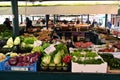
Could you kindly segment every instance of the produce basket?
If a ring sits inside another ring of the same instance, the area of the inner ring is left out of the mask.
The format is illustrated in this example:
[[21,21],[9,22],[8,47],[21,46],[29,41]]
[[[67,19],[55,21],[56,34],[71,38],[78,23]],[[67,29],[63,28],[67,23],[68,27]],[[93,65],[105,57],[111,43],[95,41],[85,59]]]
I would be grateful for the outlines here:
[[9,66],[5,64],[4,67],[5,67],[4,70],[7,71],[29,71],[36,72],[37,70],[37,62],[34,63],[28,66]]

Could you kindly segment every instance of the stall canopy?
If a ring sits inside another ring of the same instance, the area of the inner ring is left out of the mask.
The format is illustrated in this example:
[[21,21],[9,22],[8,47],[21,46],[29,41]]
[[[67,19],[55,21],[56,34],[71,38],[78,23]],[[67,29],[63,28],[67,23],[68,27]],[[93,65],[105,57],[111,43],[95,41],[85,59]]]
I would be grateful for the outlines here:
[[[26,15],[24,14],[29,15],[33,15],[37,14],[35,15],[42,14],[117,14],[118,12],[118,5],[116,4],[112,4],[110,5],[89,5],[75,6],[47,6],[33,7],[19,7],[18,10],[19,14]],[[0,7],[0,15],[12,15],[12,8],[10,7]]]
[[[19,6],[18,10],[19,14],[27,15],[31,15],[46,14],[117,14],[118,12],[118,8],[119,6],[117,5],[120,5],[120,1],[98,1],[100,0],[94,1],[86,1],[88,2],[84,1],[80,0],[81,1],[60,1],[56,0],[58,1],[40,0],[18,0],[18,6]],[[6,2],[0,2],[0,15],[10,14],[10,15],[12,14],[12,10],[10,0],[5,3]],[[35,2],[30,2],[30,1],[34,1]],[[38,2],[41,1],[43,2]],[[5,7],[6,6],[8,7]]]
[[[13,6],[10,7],[0,7],[0,15],[2,15],[3,13],[3,15],[7,14],[11,15],[9,14],[13,14],[14,18],[13,16],[13,24],[14,22],[13,27],[13,36],[14,38],[19,35],[19,31],[18,20],[18,14],[28,15],[39,14],[117,14],[118,10],[118,4],[114,4],[106,5],[105,4],[95,5],[96,4],[92,5],[74,6],[70,5],[72,6],[48,6],[34,7],[30,7],[24,6],[26,7],[19,7],[18,9],[18,0],[9,0],[11,1],[11,5]],[[5,0],[0,0],[3,1],[7,1]],[[28,0],[24,0],[26,1]],[[41,1],[43,0],[39,0]],[[10,8],[12,7],[12,9]]]

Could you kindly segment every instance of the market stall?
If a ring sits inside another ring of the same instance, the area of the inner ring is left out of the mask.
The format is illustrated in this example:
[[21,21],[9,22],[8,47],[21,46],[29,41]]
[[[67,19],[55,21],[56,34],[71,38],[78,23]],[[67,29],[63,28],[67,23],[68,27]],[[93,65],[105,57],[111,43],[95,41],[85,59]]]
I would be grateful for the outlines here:
[[[13,31],[14,36],[12,36],[5,40],[7,41],[1,42],[0,49],[0,70],[1,70],[0,74],[0,78],[6,80],[10,79],[21,80],[27,80],[25,79],[34,80],[32,79],[39,80],[37,79],[52,80],[63,80],[67,79],[72,80],[78,80],[78,78],[82,80],[92,80],[96,79],[99,80],[103,79],[108,80],[119,80],[119,74],[114,74],[113,75],[112,70],[116,69],[120,70],[120,64],[119,53],[120,49],[119,38],[115,37],[113,33],[107,34],[106,35],[107,31],[106,28],[100,28],[96,25],[95,28],[88,28],[91,26],[83,24],[78,26],[75,26],[76,30],[72,31],[67,29],[65,31],[61,31],[57,30],[62,34],[61,38],[56,37],[56,35],[57,31],[49,29],[44,28],[34,32],[31,31],[18,36],[19,32],[18,25],[18,17],[17,19],[18,12],[16,8],[18,8],[16,0],[12,0],[13,12],[14,16],[14,26]],[[54,7],[56,11],[54,11],[56,15],[59,9],[58,8],[62,9],[60,13],[66,12],[68,14],[69,12],[74,13],[80,13],[79,9],[75,12],[71,11],[67,11],[68,6],[61,6],[62,8],[58,7]],[[112,9],[111,13],[116,13],[117,7],[116,9],[116,5],[105,5],[103,6]],[[72,10],[77,9],[75,8],[83,8],[80,10],[84,10],[84,8],[80,6],[73,7],[71,6]],[[100,11],[101,13],[105,13],[104,11],[107,13],[110,13],[109,10]],[[101,9],[102,5],[98,5],[97,7]],[[73,40],[75,39],[72,37],[77,37],[77,40]],[[85,31],[80,28],[84,27]],[[113,72],[116,73],[120,73],[119,71],[117,72]],[[88,6],[83,6],[86,7],[87,10]],[[87,13],[86,11],[81,11]],[[113,43],[116,41],[118,43]],[[48,14],[52,14],[54,13],[50,13]],[[45,13],[47,12],[42,11]],[[32,11],[35,12],[37,11]]]

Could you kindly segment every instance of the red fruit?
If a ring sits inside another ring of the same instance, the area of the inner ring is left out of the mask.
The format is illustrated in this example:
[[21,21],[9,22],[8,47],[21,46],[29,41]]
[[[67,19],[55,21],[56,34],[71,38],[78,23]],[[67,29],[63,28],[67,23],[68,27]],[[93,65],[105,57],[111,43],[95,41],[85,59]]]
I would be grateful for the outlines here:
[[104,52],[109,52],[109,48],[108,50],[107,48],[102,51]]
[[114,50],[115,49],[111,48],[110,47],[109,52],[114,52]]
[[69,63],[70,62],[72,57],[68,55],[67,55],[63,57],[62,61],[65,63]]

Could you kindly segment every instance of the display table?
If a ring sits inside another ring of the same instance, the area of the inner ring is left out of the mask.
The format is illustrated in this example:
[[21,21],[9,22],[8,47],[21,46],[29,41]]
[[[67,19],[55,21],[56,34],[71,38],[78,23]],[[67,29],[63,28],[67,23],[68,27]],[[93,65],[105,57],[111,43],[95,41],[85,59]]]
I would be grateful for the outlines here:
[[81,28],[89,29],[90,25],[86,24],[77,24],[79,25],[75,25],[76,30],[77,32],[81,30]]
[[102,74],[98,73],[69,73],[71,72],[67,73],[59,73],[51,72],[53,73],[45,72],[0,72],[0,80],[120,80],[120,74],[108,74],[100,73]]

